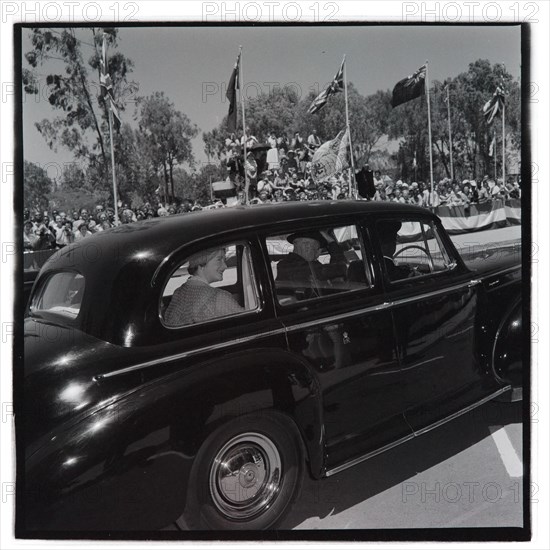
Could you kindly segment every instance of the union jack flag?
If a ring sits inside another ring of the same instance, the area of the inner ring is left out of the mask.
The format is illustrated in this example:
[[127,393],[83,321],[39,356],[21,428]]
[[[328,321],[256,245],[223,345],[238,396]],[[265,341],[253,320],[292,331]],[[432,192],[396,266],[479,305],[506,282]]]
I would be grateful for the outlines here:
[[326,104],[329,97],[341,91],[344,87],[343,77],[344,65],[345,61],[343,59],[340,69],[334,77],[332,81],[314,100],[308,110],[308,113],[313,114],[319,110]]
[[118,108],[114,96],[112,80],[108,71],[107,54],[107,34],[103,33],[102,50],[102,55],[100,61],[100,86],[101,96],[107,103],[113,115],[115,126],[118,130],[121,125],[121,120]]
[[491,99],[485,103],[482,110],[488,124],[492,123],[496,115],[503,109],[505,102],[505,97],[504,92],[500,86],[498,86]]

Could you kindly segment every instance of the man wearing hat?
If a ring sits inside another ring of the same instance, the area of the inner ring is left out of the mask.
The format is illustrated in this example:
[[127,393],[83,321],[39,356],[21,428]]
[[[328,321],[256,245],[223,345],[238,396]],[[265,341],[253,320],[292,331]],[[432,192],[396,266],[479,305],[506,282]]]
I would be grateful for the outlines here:
[[393,281],[407,278],[414,274],[409,267],[396,265],[393,259],[395,253],[397,241],[397,235],[401,227],[401,222],[392,220],[383,220],[377,224],[379,240],[383,255],[385,269],[390,280]]
[[293,251],[280,261],[277,266],[277,281],[281,281],[294,283],[300,289],[305,291],[304,296],[299,298],[304,299],[316,297],[320,295],[319,290],[322,282],[328,282],[323,272],[323,265],[317,260],[320,254],[321,248],[326,246],[327,242],[319,231],[304,231],[288,235],[287,240],[294,246]]

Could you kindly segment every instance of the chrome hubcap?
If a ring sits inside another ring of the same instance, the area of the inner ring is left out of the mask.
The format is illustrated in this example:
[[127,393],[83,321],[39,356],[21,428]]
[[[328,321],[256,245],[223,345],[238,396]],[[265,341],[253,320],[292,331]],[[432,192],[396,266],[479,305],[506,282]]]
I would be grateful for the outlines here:
[[211,497],[218,510],[227,517],[234,520],[244,520],[249,519],[267,510],[276,498],[280,488],[282,467],[280,454],[272,441],[265,435],[252,432],[237,435],[229,441],[218,452],[211,465],[209,480]]

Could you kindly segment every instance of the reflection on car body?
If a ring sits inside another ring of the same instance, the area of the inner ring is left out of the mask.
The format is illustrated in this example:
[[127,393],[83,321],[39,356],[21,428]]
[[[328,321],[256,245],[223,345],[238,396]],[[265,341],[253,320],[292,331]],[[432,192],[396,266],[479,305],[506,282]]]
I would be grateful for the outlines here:
[[[260,529],[276,527],[297,496],[303,475],[322,479],[424,432],[494,397],[519,394],[523,381],[520,266],[506,255],[483,270],[471,258],[466,266],[436,217],[424,209],[395,204],[339,201],[239,207],[141,222],[107,231],[65,248],[43,267],[34,285],[25,322],[24,392],[19,429],[24,431],[26,466],[19,495],[26,507],[17,516],[17,531],[27,536],[47,531],[104,532],[111,530],[154,531],[175,521],[192,529]],[[225,250],[225,265],[210,284],[238,303],[238,310],[188,322],[167,323],[166,312],[175,291],[188,281],[194,257],[212,249]],[[315,254],[321,274],[299,281],[280,276],[278,265],[294,252],[293,237],[298,231],[323,235]],[[383,244],[388,223],[396,228],[392,263],[408,275],[394,278],[388,271]],[[90,260],[77,249],[93,245],[98,253]]]

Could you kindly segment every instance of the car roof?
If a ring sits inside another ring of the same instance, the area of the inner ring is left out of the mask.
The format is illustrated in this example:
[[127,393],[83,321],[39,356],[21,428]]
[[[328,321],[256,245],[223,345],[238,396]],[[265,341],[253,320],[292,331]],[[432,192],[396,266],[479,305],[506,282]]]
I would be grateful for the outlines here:
[[325,219],[331,223],[340,216],[348,224],[354,216],[372,214],[399,214],[432,215],[428,210],[398,203],[378,203],[366,201],[319,201],[233,207],[157,218],[123,225],[87,237],[56,252],[46,263],[39,274],[37,285],[40,286],[50,273],[62,270],[76,270],[84,276],[86,288],[79,315],[73,325],[87,333],[109,342],[122,344],[124,331],[130,326],[140,328],[145,335],[150,327],[144,325],[144,316],[151,321],[158,313],[158,298],[162,283],[156,284],[155,277],[162,265],[168,270],[167,259],[179,249],[201,239],[263,229],[276,232],[281,224],[317,223]]
[[[429,214],[426,209],[399,203],[364,201],[342,200],[338,201],[316,201],[292,202],[214,209],[150,219],[123,225],[103,232],[99,232],[63,249],[63,253],[56,255],[56,268],[62,267],[64,256],[73,265],[75,260],[69,252],[83,246],[89,249],[87,254],[81,257],[95,256],[89,252],[95,247],[104,252],[106,247],[116,249],[120,255],[131,255],[154,247],[155,257],[166,256],[183,245],[199,239],[223,234],[237,230],[266,227],[293,221],[305,221],[337,216],[377,213],[402,213]],[[109,260],[108,253],[100,256]],[[94,257],[94,263],[101,259]]]

